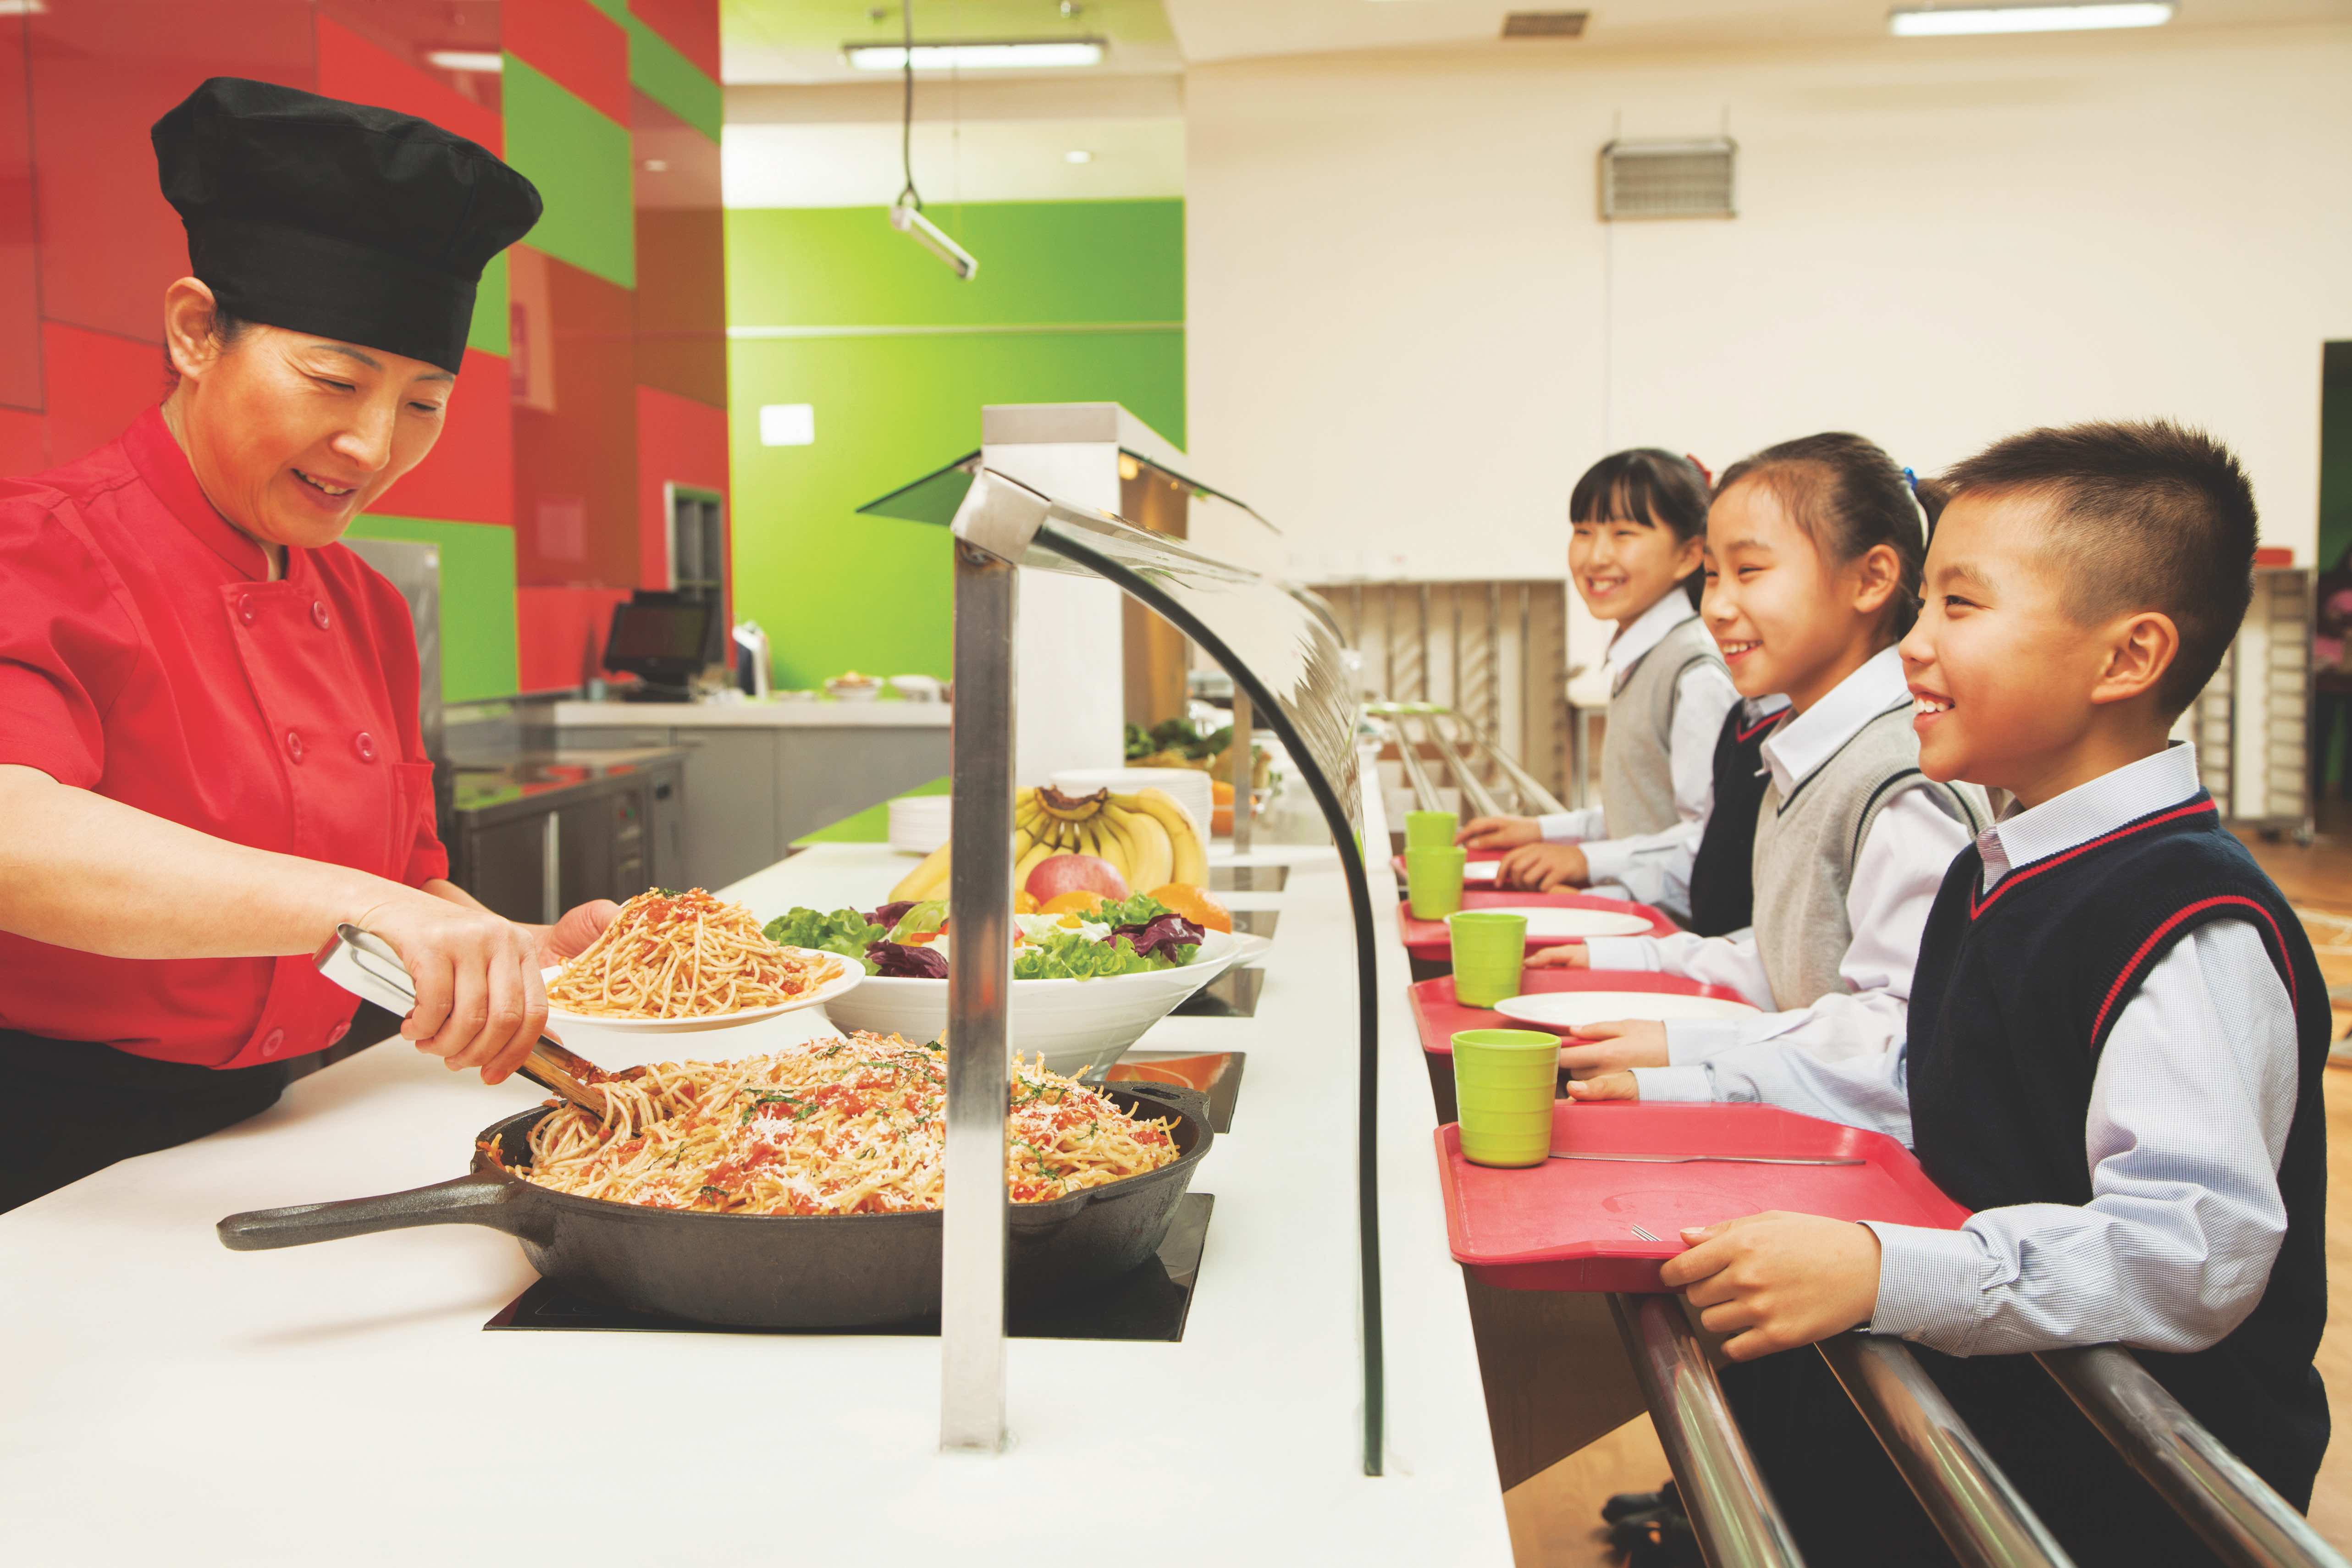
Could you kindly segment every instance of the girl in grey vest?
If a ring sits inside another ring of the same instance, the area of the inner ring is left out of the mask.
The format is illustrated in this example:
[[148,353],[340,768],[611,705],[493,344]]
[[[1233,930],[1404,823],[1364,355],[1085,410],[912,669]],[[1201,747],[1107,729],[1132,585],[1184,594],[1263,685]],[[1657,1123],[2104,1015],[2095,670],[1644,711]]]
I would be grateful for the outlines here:
[[1595,617],[1617,623],[1607,658],[1612,690],[1603,750],[1601,806],[1541,817],[1482,817],[1466,824],[1458,837],[1467,847],[1509,849],[1497,870],[1499,885],[1540,889],[1584,887],[1655,905],[1681,921],[1688,918],[1690,868],[1713,802],[1712,763],[1717,739],[1738,694],[1695,608],[1707,500],[1706,476],[1695,460],[1646,447],[1615,454],[1589,468],[1572,491],[1570,566],[1576,587]]
[[1732,1047],[1772,1037],[1827,1059],[1877,1054],[1901,1037],[1922,927],[1948,864],[1990,818],[1981,790],[1930,781],[1919,771],[1908,687],[1895,646],[1915,617],[1931,496],[1916,500],[1906,475],[1878,447],[1855,435],[1828,434],[1781,444],[1732,467],[1716,493],[1707,530],[1706,619],[1743,695],[1786,692],[1793,711],[1761,748],[1770,777],[1759,811],[1754,850],[1754,928],[1729,938],[1610,939],[1545,952],[1530,962],[1670,972],[1736,988],[1763,1011],[1737,1018],[1599,1025],[1580,1032],[1594,1042],[1563,1052],[1577,1077],[1623,1067],[1695,1066]]

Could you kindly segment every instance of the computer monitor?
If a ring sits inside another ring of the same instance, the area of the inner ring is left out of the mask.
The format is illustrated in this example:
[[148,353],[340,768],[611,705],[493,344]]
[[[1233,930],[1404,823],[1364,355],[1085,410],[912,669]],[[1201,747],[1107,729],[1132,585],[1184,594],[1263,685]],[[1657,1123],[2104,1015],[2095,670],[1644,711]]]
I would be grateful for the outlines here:
[[715,606],[707,603],[687,600],[667,594],[641,594],[615,606],[605,647],[604,664],[607,670],[638,675],[653,691],[686,698],[691,679],[706,667]]

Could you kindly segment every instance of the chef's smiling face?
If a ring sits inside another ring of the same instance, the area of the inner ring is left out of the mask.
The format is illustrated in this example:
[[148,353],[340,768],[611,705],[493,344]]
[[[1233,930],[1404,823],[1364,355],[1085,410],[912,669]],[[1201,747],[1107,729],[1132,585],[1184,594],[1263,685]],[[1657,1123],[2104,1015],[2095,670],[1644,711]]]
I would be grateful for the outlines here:
[[364,507],[428,454],[441,431],[455,377],[429,363],[265,324],[243,323],[226,342],[215,330],[210,291],[194,279],[182,279],[166,295],[166,343],[180,381],[165,403],[165,414],[207,498],[234,527],[264,544],[316,547],[337,541]]

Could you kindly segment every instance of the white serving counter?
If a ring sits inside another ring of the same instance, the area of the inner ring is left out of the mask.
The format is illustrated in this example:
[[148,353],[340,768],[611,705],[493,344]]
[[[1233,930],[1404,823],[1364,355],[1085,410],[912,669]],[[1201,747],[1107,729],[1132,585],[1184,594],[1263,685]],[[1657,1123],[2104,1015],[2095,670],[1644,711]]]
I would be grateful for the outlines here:
[[[1384,1009],[1381,1158],[1388,1358],[1388,1475],[1360,1474],[1352,933],[1337,857],[1328,848],[1257,853],[1293,865],[1286,889],[1234,901],[1283,911],[1255,1018],[1166,1020],[1145,1047],[1248,1051],[1235,1116],[1193,1183],[1217,1200],[1181,1343],[1013,1340],[1008,1354],[1010,1451],[992,1458],[937,1452],[938,1341],[910,1337],[483,1331],[482,1323],[533,1278],[510,1237],[467,1226],[404,1231],[257,1255],[223,1250],[212,1225],[236,1210],[394,1191],[461,1174],[477,1130],[537,1097],[520,1081],[489,1090],[391,1042],[297,1083],[271,1113],[199,1143],[120,1164],[0,1218],[0,1531],[9,1563],[74,1564],[1021,1564],[1063,1556],[1122,1563],[1352,1562],[1507,1566],[1510,1552],[1461,1274],[1447,1257],[1423,1058],[1403,1003],[1405,956],[1380,923]],[[906,863],[879,847],[814,848],[733,889],[765,916],[793,903],[871,903]],[[1384,856],[1370,868],[1377,910],[1395,898]]]

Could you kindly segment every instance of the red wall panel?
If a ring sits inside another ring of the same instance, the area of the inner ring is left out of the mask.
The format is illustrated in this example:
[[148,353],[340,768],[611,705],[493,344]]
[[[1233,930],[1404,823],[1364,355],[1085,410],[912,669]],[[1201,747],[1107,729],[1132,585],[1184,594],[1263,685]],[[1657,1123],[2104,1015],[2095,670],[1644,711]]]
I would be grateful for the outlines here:
[[587,0],[501,0],[502,47],[622,126],[630,123],[628,40],[625,30]]
[[184,231],[159,192],[149,127],[210,75],[237,75],[310,89],[315,85],[312,16],[306,0],[109,0],[104,5],[54,4],[28,18],[43,312],[47,319],[160,342],[163,289],[187,270]]
[[322,15],[317,21],[317,90],[325,95],[417,115],[496,152],[502,151],[502,122],[499,113],[464,97],[445,81]]
[[24,18],[0,16],[0,405],[36,410],[41,406],[37,233]]
[[384,514],[511,525],[513,519],[512,411],[507,358],[468,349],[446,411],[443,431],[432,453],[374,503],[372,509]]
[[551,388],[541,407],[518,402],[513,408],[518,582],[533,585],[636,586],[639,569],[635,439],[634,307],[632,292],[551,258],[516,267],[518,277],[533,265],[544,267],[546,322],[529,321],[520,341],[547,341],[551,357]]
[[720,78],[720,26],[719,0],[629,0],[628,9],[715,81]]
[[[729,434],[727,411],[642,384],[635,390],[640,532],[640,581],[645,586],[667,587],[667,521],[663,487],[671,482],[729,494]],[[723,514],[731,536],[731,507]]]
[[601,656],[614,605],[629,598],[628,591],[589,587],[524,586],[519,589],[517,608],[520,687],[524,693],[576,688],[603,674]]
[[40,414],[0,407],[0,478],[14,478],[37,473],[47,468],[46,422]]
[[161,401],[165,386],[161,346],[107,333],[89,331],[52,321],[44,324],[43,334],[51,462],[61,467],[112,439],[143,411]]

